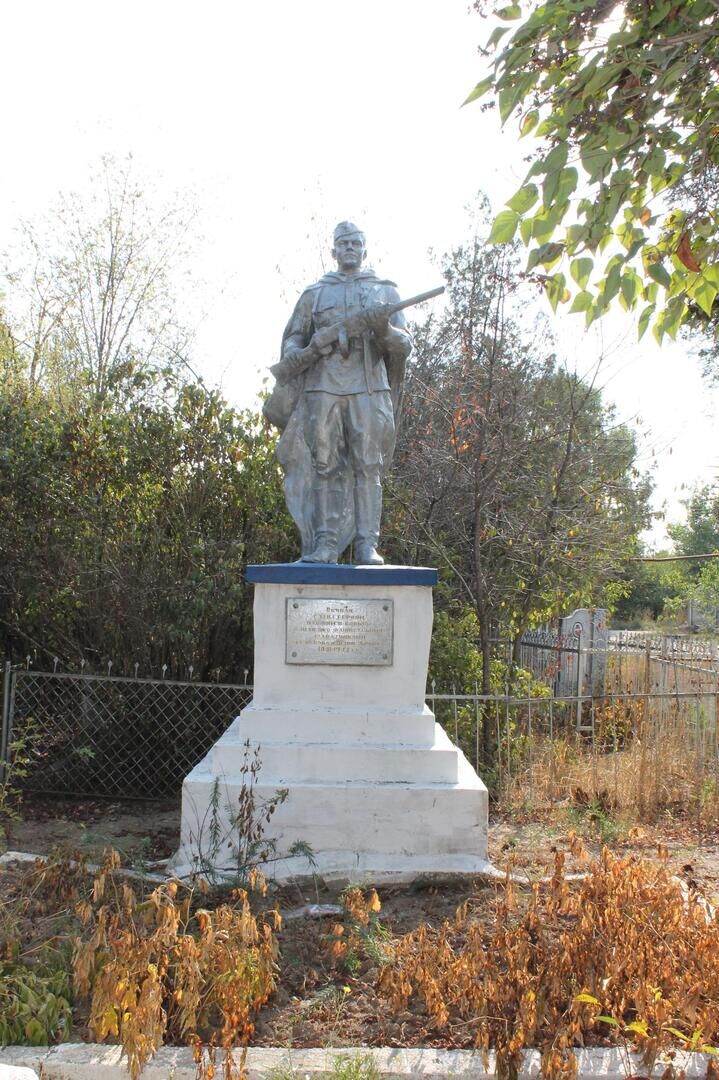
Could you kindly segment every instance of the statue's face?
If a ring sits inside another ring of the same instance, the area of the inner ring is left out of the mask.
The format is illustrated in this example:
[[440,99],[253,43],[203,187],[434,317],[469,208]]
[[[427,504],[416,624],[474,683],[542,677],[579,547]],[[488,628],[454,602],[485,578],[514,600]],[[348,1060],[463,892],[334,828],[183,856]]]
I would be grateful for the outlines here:
[[341,271],[348,272],[359,269],[366,255],[365,238],[360,232],[336,237],[332,253]]

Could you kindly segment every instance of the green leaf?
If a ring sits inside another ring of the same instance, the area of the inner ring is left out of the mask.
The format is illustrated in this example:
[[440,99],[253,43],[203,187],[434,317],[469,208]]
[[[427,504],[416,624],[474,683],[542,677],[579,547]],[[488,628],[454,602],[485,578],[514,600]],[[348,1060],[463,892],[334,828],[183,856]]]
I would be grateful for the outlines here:
[[536,202],[539,196],[539,191],[535,184],[530,183],[523,186],[512,198],[507,201],[506,205],[512,210],[521,215],[525,214]]
[[684,1042],[688,1042],[689,1040],[685,1034],[675,1027],[667,1025],[664,1025],[663,1029],[678,1038]]
[[647,268],[647,272],[650,277],[660,285],[667,289],[671,287],[671,276],[661,262],[657,262],[649,265]]
[[641,1035],[644,1037],[648,1038],[649,1036],[647,1025],[645,1021],[633,1021],[625,1026],[625,1031]]
[[519,224],[519,215],[514,210],[504,210],[492,221],[492,228],[487,242],[491,244],[507,244],[514,240],[514,235]]
[[583,1003],[598,1005],[600,1004],[600,1001],[595,997],[588,993],[584,992],[576,995],[574,999],[576,1002]]
[[500,117],[502,124],[504,124],[519,102],[523,100],[539,78],[539,72],[535,70],[529,70],[513,76],[513,81],[499,90],[498,96]]
[[621,293],[625,308],[627,310],[631,309],[636,300],[641,282],[634,271],[629,271],[621,276]]
[[533,218],[524,218],[520,223],[519,229],[521,238],[526,247],[529,243],[532,237],[533,223]]
[[571,314],[586,311],[591,307],[593,300],[592,294],[587,291],[582,291],[577,293],[569,310]]
[[537,124],[539,117],[539,112],[537,109],[533,109],[526,113],[520,125],[520,132],[521,136],[527,135]]
[[573,280],[579,285],[581,289],[584,289],[590,277],[594,264],[592,258],[584,257],[573,260],[570,267],[570,272]]
[[586,225],[570,225],[566,231],[566,240],[567,250],[569,254],[573,254],[582,243],[587,239],[588,231]]
[[614,1017],[607,1015],[603,1014],[599,1015],[595,1018],[598,1023],[600,1021],[611,1026],[615,1027],[619,1027],[618,1021]]
[[559,215],[554,208],[542,210],[536,214],[532,220],[532,236],[541,242],[545,241],[553,234],[558,223]]
[[580,157],[582,165],[592,182],[602,178],[611,166],[613,160],[612,156],[603,146],[594,144],[587,146],[585,143],[580,150]]
[[569,298],[569,294],[566,288],[566,281],[564,275],[560,273],[546,279],[545,284],[545,290],[553,311],[556,311],[557,307],[560,302],[566,302]]
[[559,173],[566,165],[569,149],[567,142],[560,142],[553,147],[544,160],[542,164],[542,171],[546,173],[554,172]]
[[497,26],[492,32],[487,42],[486,48],[490,49],[495,47],[501,39],[511,28],[506,26]]
[[520,220],[520,216],[516,211],[510,210],[499,212],[495,219],[488,239],[488,243],[497,244],[509,243],[513,240]]
[[561,259],[564,249],[562,244],[556,243],[545,243],[536,248],[532,249],[528,258],[527,270],[530,271],[540,264],[549,269]]
[[623,46],[634,43],[638,38],[640,34],[640,27],[638,23],[633,27],[628,29],[624,29],[611,35],[607,42],[607,51],[611,52]]
[[711,316],[714,303],[718,291],[716,287],[709,282],[702,276],[691,290],[688,290],[689,295],[695,300],[707,316]]
[[506,20],[512,20],[521,18],[522,13],[520,4],[517,1],[499,10],[495,14],[500,18]]
[[483,96],[494,84],[494,76],[489,76],[478,83],[463,102],[462,106],[466,105],[474,101]]
[[663,176],[666,162],[666,155],[664,151],[661,147],[657,146],[648,154],[644,162],[644,170],[651,176]]
[[719,290],[719,264],[712,264],[704,267],[702,272],[704,279],[714,286]]
[[655,304],[650,304],[643,310],[638,321],[638,340],[641,340],[655,311]]
[[619,264],[614,264],[602,283],[601,288],[601,298],[604,305],[608,305],[619,292],[621,281],[621,270]]
[[586,97],[592,97],[596,95],[598,91],[606,87],[618,77],[626,68],[626,64],[605,64],[598,67],[594,74],[583,88],[581,93]]

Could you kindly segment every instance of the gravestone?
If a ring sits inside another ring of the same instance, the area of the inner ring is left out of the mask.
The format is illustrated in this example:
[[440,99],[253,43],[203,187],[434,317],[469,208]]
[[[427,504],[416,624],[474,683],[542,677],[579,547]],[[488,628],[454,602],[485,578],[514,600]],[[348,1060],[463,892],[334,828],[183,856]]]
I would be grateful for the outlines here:
[[601,694],[604,688],[608,642],[607,611],[602,608],[581,608],[560,619],[560,640],[573,642],[573,650],[562,653],[557,688],[558,695],[582,695]]

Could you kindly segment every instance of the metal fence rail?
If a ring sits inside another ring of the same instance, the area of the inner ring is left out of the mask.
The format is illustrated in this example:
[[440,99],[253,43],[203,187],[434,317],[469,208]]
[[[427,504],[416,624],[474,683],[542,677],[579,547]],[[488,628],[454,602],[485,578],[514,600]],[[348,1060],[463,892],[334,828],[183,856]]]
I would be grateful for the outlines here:
[[27,770],[23,785],[26,790],[62,794],[126,798],[160,798],[178,794],[184,777],[202,758],[252,696],[252,687],[234,685],[13,670],[6,666],[3,689],[2,743],[0,761],[7,762],[13,746],[21,742]]

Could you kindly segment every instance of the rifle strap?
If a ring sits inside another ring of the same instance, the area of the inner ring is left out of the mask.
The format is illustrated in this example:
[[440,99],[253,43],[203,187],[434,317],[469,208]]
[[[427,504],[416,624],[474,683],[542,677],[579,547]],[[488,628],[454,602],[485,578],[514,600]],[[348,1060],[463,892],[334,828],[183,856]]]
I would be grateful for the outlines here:
[[363,364],[368,395],[373,395],[373,379],[372,362],[370,340],[370,334],[368,330],[365,330],[362,335],[363,359]]

